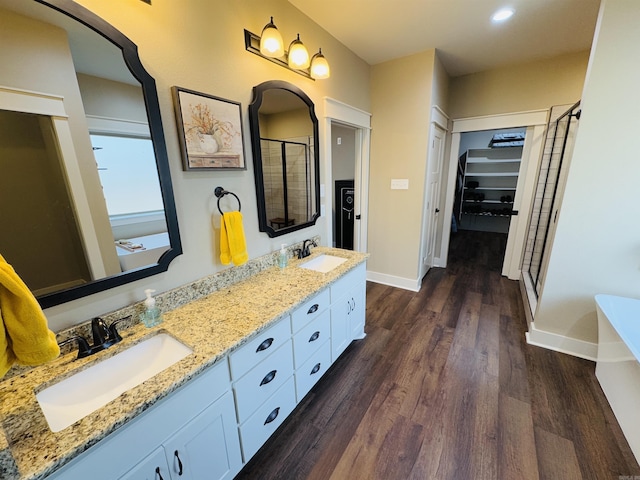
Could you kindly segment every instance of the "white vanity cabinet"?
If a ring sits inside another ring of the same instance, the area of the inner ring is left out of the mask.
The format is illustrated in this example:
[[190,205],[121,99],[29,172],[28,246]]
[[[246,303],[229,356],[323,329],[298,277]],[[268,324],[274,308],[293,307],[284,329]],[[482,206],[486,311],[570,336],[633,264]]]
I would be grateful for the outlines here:
[[288,316],[276,323],[230,355],[229,361],[236,407],[237,417],[244,461],[248,461],[296,406],[295,391],[293,385],[293,355],[290,325]]
[[[162,446],[124,475],[120,480],[158,480],[162,479],[167,480],[197,480],[205,478],[219,480],[232,478],[238,470],[238,458],[235,459],[236,468],[231,469],[234,453],[229,451],[227,437],[234,435],[235,431],[234,425],[228,423],[225,427],[225,419],[233,419],[235,413],[231,393],[227,392],[223,397],[208,407],[170,438],[163,442]],[[235,435],[234,447],[237,444],[237,435]]]
[[[135,480],[150,479],[157,480],[198,479],[227,480],[233,478],[242,466],[233,399],[230,389],[227,361],[215,365],[111,435],[48,478],[59,480],[109,480],[120,479]],[[182,466],[182,475],[180,475],[180,462]]]
[[364,338],[366,283],[366,264],[360,264],[333,283],[319,291],[289,314],[283,316],[214,365],[110,435],[50,476],[48,480],[208,480],[230,480],[237,474],[292,412],[354,338]]
[[331,365],[330,342],[331,333],[330,320],[331,297],[329,289],[326,288],[315,295],[309,300],[296,309],[292,314],[291,323],[294,349],[296,398],[299,403],[313,386],[322,376]]
[[352,341],[357,338],[364,338],[364,330],[366,307],[366,270],[363,264],[347,274],[330,286],[331,302],[331,339],[332,361],[334,362]]

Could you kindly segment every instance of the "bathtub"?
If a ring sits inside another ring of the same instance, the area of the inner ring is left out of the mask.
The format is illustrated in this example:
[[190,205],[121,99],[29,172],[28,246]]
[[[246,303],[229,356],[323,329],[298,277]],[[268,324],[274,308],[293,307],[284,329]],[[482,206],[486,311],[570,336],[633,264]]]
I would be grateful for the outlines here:
[[116,244],[118,257],[122,271],[126,271],[148,266],[157,263],[161,255],[170,248],[168,233],[162,233],[127,239],[132,243],[142,245],[142,249],[134,251],[129,251]]
[[599,294],[595,296],[598,321],[598,351],[596,367],[596,376],[606,396],[637,461],[640,463],[640,300],[630,298]]

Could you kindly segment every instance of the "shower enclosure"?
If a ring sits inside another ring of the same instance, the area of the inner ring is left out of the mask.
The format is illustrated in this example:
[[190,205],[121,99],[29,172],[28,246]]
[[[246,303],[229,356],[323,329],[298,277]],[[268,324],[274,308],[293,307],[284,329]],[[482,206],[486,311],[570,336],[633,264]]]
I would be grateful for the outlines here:
[[312,215],[308,192],[312,191],[310,158],[311,160],[313,144],[308,137],[286,140],[261,138],[261,145],[263,165],[265,203],[268,222],[273,229],[278,229],[294,225],[298,222],[306,222]]
[[535,302],[543,285],[550,248],[552,243],[567,172],[581,113],[579,101],[566,111],[566,106],[552,107],[538,178],[529,226],[522,267],[522,273],[530,303]]

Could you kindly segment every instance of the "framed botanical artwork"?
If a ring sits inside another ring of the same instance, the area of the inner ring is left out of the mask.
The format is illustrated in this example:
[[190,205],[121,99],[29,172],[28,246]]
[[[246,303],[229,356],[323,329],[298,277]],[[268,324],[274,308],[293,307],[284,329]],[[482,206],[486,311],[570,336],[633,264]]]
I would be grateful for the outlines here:
[[214,169],[221,170],[246,169],[244,150],[240,103],[174,86],[172,91],[182,153],[184,170],[207,170]]

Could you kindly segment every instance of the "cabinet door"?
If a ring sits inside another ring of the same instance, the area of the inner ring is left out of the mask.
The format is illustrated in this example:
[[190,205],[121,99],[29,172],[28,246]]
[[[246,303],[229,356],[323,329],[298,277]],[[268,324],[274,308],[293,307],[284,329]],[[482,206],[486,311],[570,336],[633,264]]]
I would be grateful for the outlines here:
[[239,439],[235,419],[235,413],[232,395],[227,393],[196,417],[169,439],[163,443],[164,451],[171,475],[171,480],[211,480],[232,479],[242,466]]
[[332,362],[335,362],[339,355],[344,351],[354,338],[364,338],[364,331],[366,304],[366,285],[363,283],[357,283],[350,288],[344,296],[340,297],[331,307],[331,330]]
[[347,347],[351,341],[349,314],[351,309],[351,299],[350,295],[345,295],[334,303],[331,308],[331,340],[332,362],[335,362],[338,357]]
[[364,338],[364,331],[366,311],[366,284],[364,283],[355,286],[351,292],[351,300],[352,308],[349,314],[349,319],[351,331],[351,339],[360,339]]
[[139,463],[122,477],[120,477],[120,480],[169,480],[171,479],[166,460],[163,447],[159,447],[147,457]]

